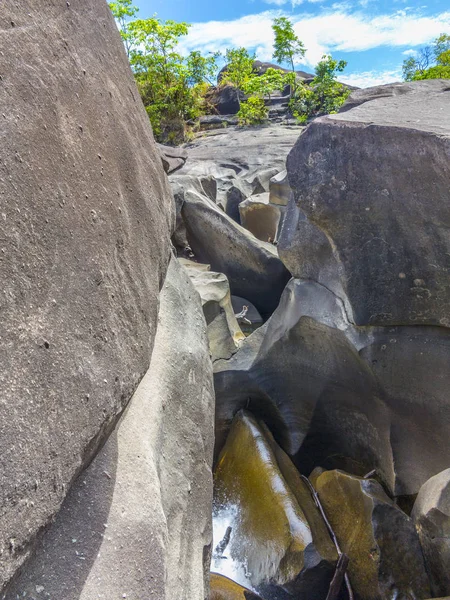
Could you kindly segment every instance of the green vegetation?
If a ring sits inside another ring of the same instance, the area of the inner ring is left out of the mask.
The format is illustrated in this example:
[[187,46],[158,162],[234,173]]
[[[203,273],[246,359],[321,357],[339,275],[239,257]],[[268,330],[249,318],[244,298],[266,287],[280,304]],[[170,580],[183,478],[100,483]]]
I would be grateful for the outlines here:
[[[170,20],[162,21],[155,16],[147,19],[137,18],[138,8],[133,5],[131,0],[118,0],[109,4],[118,25],[140,94],[152,124],[155,137],[163,143],[176,144],[183,142],[189,132],[188,123],[202,115],[212,112],[213,108],[208,101],[218,69],[217,64],[220,54],[211,54],[206,57],[196,50],[184,57],[179,50],[179,43],[189,32],[189,24]],[[306,49],[296,34],[290,20],[281,16],[273,21],[274,43],[274,59],[281,63],[288,63],[292,71],[269,68],[262,75],[258,75],[253,68],[255,57],[244,48],[229,48],[224,57],[227,66],[222,75],[220,86],[230,85],[235,88],[240,109],[238,115],[239,125],[254,125],[264,123],[268,116],[268,105],[273,94],[290,86],[291,94],[290,108],[295,117],[303,122],[315,115],[336,111],[348,95],[344,87],[336,81],[336,74],[342,71],[346,63],[342,61],[338,62],[327,56],[316,66],[316,76],[310,87],[304,85],[295,73],[295,62],[304,58]]]
[[281,64],[288,62],[292,70],[295,71],[294,63],[295,59],[301,60],[304,56],[306,52],[304,45],[295,33],[291,21],[285,17],[281,17],[274,19],[272,26],[275,36],[273,58]]
[[442,34],[435,39],[432,46],[428,46],[420,50],[417,56],[406,59],[403,63],[403,76],[406,81],[410,81],[441,78],[450,79],[450,34]]
[[315,77],[309,86],[304,85],[297,87],[293,94],[291,101],[291,109],[295,117],[301,122],[305,122],[310,118],[323,114],[327,114],[336,113],[341,105],[345,102],[350,93],[350,90],[337,81],[337,74],[343,71],[347,65],[346,61],[338,61],[334,59],[329,55],[324,55],[315,68]]

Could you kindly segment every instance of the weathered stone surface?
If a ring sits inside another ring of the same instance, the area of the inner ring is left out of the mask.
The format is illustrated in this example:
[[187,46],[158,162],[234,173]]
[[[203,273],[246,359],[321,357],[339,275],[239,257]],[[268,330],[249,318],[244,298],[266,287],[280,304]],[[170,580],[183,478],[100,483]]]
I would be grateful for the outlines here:
[[261,600],[260,596],[244,587],[236,583],[230,579],[222,575],[215,573],[211,573],[210,580],[210,600]]
[[450,378],[450,334],[447,329],[434,327],[392,327],[368,329],[366,340],[361,342],[360,355],[372,370],[380,388],[380,393],[390,414],[390,443],[394,460],[396,479],[394,492],[396,496],[417,494],[421,486],[432,476],[448,467],[450,452],[450,405],[449,400]]
[[273,242],[277,236],[278,225],[280,220],[281,214],[280,207],[269,204],[269,192],[264,193],[251,196],[239,204],[240,221],[243,227],[245,228],[262,241],[269,242]]
[[11,0],[0,7],[0,75],[1,152],[0,159],[0,276],[1,338],[0,417],[1,490],[0,511],[0,590],[28,556],[35,536],[57,511],[74,477],[87,464],[117,419],[148,368],[156,328],[159,288],[164,278],[169,257],[169,238],[173,215],[171,195],[145,111],[141,103],[116,26],[105,2],[90,0],[78,2]]
[[291,189],[289,183],[288,177],[287,170],[284,170],[279,173],[271,178],[269,185],[270,195],[269,200],[271,204],[276,204],[282,206],[287,206],[289,200],[291,195]]
[[5,600],[15,600],[17,596],[29,598],[63,598],[67,600],[107,600],[125,598],[157,598],[163,600],[205,600],[208,596],[209,547],[211,542],[211,522],[212,484],[211,467],[213,436],[213,392],[211,367],[200,300],[187,275],[176,260],[172,260],[162,292],[158,327],[150,367],[117,427],[87,470],[81,474],[70,491],[56,519],[39,544],[35,555],[27,564],[23,573],[5,595]]
[[415,521],[425,558],[427,568],[431,583],[431,588],[434,595],[450,594],[450,469],[446,469],[427,481],[420,490],[413,508],[412,517]]
[[260,584],[278,584],[296,594],[296,598],[320,597],[327,592],[337,558],[336,552],[317,508],[308,490],[288,457],[275,442],[266,426],[246,411],[241,411],[235,418],[215,471],[215,506],[220,507],[225,505],[236,506],[238,515],[234,522],[230,542],[230,553],[234,559],[245,565],[252,585],[257,588]]
[[[330,242],[331,253],[338,266],[340,282],[351,304],[355,323],[359,325],[428,325],[450,326],[450,242],[447,225],[450,220],[449,184],[450,180],[450,112],[448,108],[450,89],[448,82],[436,80],[408,84],[399,95],[374,93],[370,100],[370,91],[361,92],[362,102],[345,112],[316,119],[300,138],[288,157],[287,166],[296,204],[310,222],[319,228]],[[315,251],[299,235],[295,242],[298,255],[309,254]],[[303,261],[310,277],[317,281],[321,278],[320,263],[314,268]],[[307,277],[300,271],[299,277]]]
[[231,422],[238,409],[246,407],[265,421],[273,432],[277,441],[290,456],[297,455],[296,460],[304,472],[308,472],[318,465],[328,468],[349,468],[349,464],[361,475],[375,468],[390,489],[394,488],[395,476],[390,439],[390,414],[381,396],[381,391],[369,366],[358,354],[358,348],[366,337],[349,325],[341,301],[329,291],[316,283],[291,280],[285,289],[278,308],[266,324],[247,338],[237,353],[229,361],[217,361],[215,365],[216,413],[216,456],[222,446]]
[[273,245],[259,241],[245,229],[237,224],[209,199],[194,191],[187,191],[181,211],[187,233],[187,239],[197,260],[211,265],[212,269],[225,274],[229,281],[231,293],[248,299],[254,304],[264,318],[269,316],[275,309],[290,275],[278,257],[276,249]]
[[187,159],[187,152],[183,148],[166,146],[161,144],[157,144],[158,149],[160,153],[164,169],[166,173],[170,174],[181,168],[185,163]]
[[223,359],[228,359],[236,352],[245,337],[237,321],[232,304],[228,279],[224,274],[210,271],[207,265],[198,264],[191,261],[182,260],[182,264],[186,269],[193,284],[200,296],[207,325],[207,334],[212,360]]
[[418,537],[412,520],[403,513],[389,498],[375,480],[357,478],[341,471],[326,471],[317,478],[316,487],[322,505],[338,540],[341,549],[350,559],[348,569],[351,584],[357,599],[364,600],[384,600],[405,599],[419,600],[428,596],[430,589]]

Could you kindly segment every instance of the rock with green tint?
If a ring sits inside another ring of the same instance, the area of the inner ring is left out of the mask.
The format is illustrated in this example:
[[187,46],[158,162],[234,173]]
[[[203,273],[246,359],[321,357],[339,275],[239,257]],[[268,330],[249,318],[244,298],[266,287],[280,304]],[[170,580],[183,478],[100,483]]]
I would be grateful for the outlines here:
[[250,581],[254,587],[272,585],[281,586],[298,598],[325,597],[336,563],[337,555],[321,516],[306,485],[302,480],[289,458],[276,443],[267,427],[248,412],[240,411],[235,418],[225,445],[219,458],[215,474],[215,506],[237,506],[237,516],[234,522],[230,543],[230,553],[233,559],[245,565]]
[[321,502],[342,550],[350,559],[348,571],[356,600],[421,600],[430,596],[430,588],[418,537],[412,520],[399,509],[376,481],[353,476],[338,470],[324,472],[317,478],[316,487]]
[[216,573],[211,573],[210,580],[210,600],[261,600],[260,596],[226,577]]

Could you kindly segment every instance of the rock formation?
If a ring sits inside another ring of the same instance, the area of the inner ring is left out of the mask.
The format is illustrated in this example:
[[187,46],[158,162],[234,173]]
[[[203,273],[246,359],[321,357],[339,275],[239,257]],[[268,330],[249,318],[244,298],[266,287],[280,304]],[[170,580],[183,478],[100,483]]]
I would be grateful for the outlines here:
[[212,371],[205,336],[205,325],[199,299],[182,266],[173,258],[160,297],[159,322],[150,366],[121,420],[96,458],[73,486],[55,521],[43,538],[22,576],[17,579],[6,595],[6,600],[12,600],[18,596],[33,597],[37,588],[41,597],[71,600],[111,599],[115,597],[202,600],[208,597],[208,578],[211,536],[211,507],[212,481],[210,465],[213,443],[213,404]]
[[[212,419],[211,371],[200,301],[186,276],[173,264],[166,282],[158,326],[159,293],[168,268],[174,211],[169,184],[114,21],[105,2],[10,1],[0,7],[0,90],[2,145],[0,160],[0,274],[1,338],[0,417],[0,589],[5,599],[19,596],[72,598],[117,597],[118,589],[137,597],[147,597],[153,589],[159,598],[206,598],[208,591],[204,572],[210,542]],[[148,368],[152,357],[152,367],[118,429],[114,427]],[[56,514],[70,489],[69,497],[28,564],[39,537]],[[16,587],[5,588],[21,566],[23,570]],[[89,469],[76,480],[76,476],[96,457]]]
[[0,462],[0,588],[2,600],[33,599],[110,600],[114,598],[204,600],[209,596],[213,447],[215,442],[214,528],[222,533],[216,541],[211,599],[313,600],[417,600],[449,593],[450,303],[448,225],[450,221],[450,87],[447,81],[413,82],[354,92],[340,114],[318,118],[305,129],[281,125],[242,130],[233,126],[201,133],[184,149],[157,147],[112,17],[105,2],[9,2],[0,8],[0,97],[3,146],[0,157],[0,273],[1,277]]
[[436,595],[450,594],[450,573],[449,569],[450,559],[450,468],[434,476],[425,483],[420,490],[411,515],[415,521],[424,553],[427,569],[430,576],[432,592]]

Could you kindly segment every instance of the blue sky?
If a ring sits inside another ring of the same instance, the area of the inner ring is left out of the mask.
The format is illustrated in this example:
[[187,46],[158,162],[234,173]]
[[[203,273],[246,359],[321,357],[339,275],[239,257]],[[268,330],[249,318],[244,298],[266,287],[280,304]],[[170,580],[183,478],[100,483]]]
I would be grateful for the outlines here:
[[341,80],[362,87],[401,79],[401,66],[405,56],[413,54],[422,46],[428,44],[441,33],[450,33],[450,0],[215,0],[135,0],[141,19],[156,14],[163,20],[170,19],[192,23],[189,36],[181,42],[183,51],[198,50],[206,53],[234,46],[243,46],[255,51],[260,60],[271,60],[272,42],[271,20],[276,16],[285,15],[292,18],[297,33],[307,48],[305,59],[298,67],[310,72],[324,53],[332,53],[334,57],[348,61],[348,66]]

